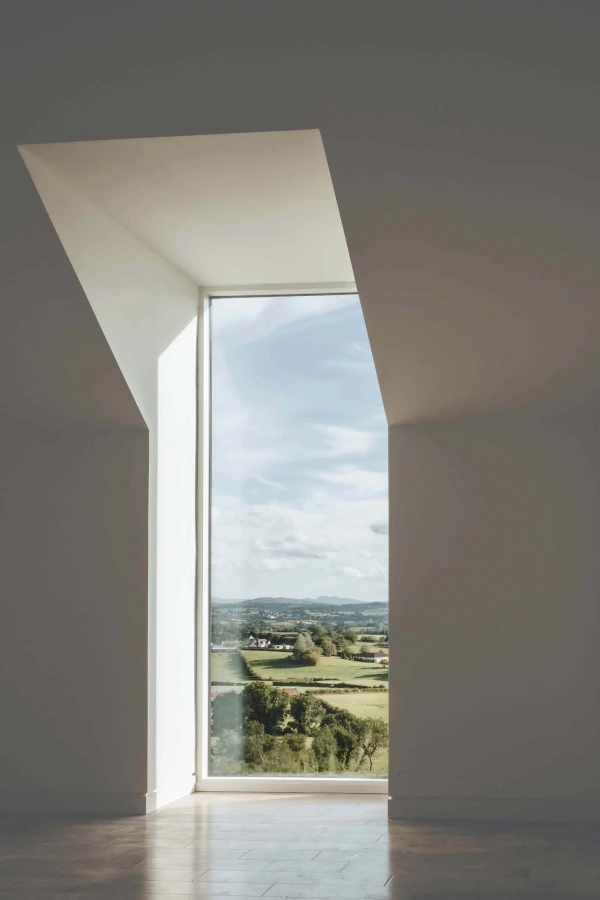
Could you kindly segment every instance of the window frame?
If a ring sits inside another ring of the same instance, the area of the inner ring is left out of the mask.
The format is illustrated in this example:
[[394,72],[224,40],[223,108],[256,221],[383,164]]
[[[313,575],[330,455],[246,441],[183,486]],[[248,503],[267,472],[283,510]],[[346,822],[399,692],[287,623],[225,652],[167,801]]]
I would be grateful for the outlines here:
[[366,778],[281,776],[210,776],[209,771],[210,724],[210,589],[211,537],[210,532],[211,474],[211,308],[213,299],[252,297],[275,297],[348,294],[358,294],[356,283],[205,287],[199,289],[197,391],[198,395],[197,461],[197,541],[196,642],[196,791],[260,792],[265,793],[331,793],[388,794],[388,778]]

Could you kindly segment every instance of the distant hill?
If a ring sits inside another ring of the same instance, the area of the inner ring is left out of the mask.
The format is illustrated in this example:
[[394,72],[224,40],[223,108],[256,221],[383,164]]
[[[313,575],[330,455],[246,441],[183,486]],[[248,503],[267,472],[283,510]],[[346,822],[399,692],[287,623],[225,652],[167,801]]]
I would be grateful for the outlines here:
[[227,605],[245,607],[279,607],[286,606],[292,608],[319,607],[328,606],[351,606],[363,608],[378,607],[388,605],[384,602],[361,602],[354,599],[331,596],[320,596],[315,599],[308,598],[262,597],[244,600],[228,599],[217,597],[212,597],[212,603],[219,605]]
[[284,606],[297,607],[312,606],[316,605],[315,601],[308,598],[302,599],[298,599],[282,597],[260,597],[243,600],[212,597],[211,600],[213,604],[222,605],[232,605],[245,607],[254,606]]
[[341,598],[336,596],[320,596],[314,601],[319,604],[332,605],[341,605],[356,604],[360,602],[354,599],[345,598]]

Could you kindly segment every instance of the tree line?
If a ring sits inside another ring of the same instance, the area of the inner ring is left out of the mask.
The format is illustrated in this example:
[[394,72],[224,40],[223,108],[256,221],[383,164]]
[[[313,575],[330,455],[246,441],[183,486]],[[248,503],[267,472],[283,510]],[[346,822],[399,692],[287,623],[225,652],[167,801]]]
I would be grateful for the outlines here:
[[216,775],[323,773],[345,773],[367,769],[371,773],[376,752],[388,746],[388,726],[382,718],[360,718],[346,710],[337,708],[311,693],[290,697],[286,692],[261,682],[254,682],[245,686],[241,693],[228,692],[216,695],[212,703],[212,728],[211,773]]
[[299,633],[292,652],[293,660],[302,665],[317,665],[321,656],[329,657],[336,656],[347,659],[352,658],[354,646],[358,639],[358,635],[353,630],[339,631],[328,629],[320,625],[311,625],[307,632]]

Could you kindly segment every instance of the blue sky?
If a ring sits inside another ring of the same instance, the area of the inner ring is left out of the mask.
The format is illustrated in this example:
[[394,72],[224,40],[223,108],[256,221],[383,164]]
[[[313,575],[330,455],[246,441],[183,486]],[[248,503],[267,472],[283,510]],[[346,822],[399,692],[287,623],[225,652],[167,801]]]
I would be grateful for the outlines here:
[[215,299],[212,308],[212,594],[221,598],[240,599],[262,596],[312,597],[334,595],[365,601],[387,601],[387,427],[360,305],[356,295],[342,296]]

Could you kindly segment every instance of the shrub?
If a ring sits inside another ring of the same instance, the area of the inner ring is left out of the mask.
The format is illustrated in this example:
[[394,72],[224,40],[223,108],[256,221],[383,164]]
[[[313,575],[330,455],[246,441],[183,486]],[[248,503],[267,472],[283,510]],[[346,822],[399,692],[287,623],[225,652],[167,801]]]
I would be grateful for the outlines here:
[[331,657],[337,655],[337,648],[335,644],[331,639],[327,638],[322,638],[320,645],[322,652],[325,657]]
[[332,675],[331,679],[325,680],[314,677],[299,677],[281,678],[272,682],[274,686],[302,685],[323,687],[336,686],[342,683]]
[[311,693],[318,695],[334,695],[356,693],[388,693],[388,686],[378,685],[365,687],[359,686],[345,685],[347,686],[318,688]]
[[242,668],[246,675],[254,679],[260,678],[254,669],[248,662],[246,658],[242,653],[238,651],[242,666]]
[[298,637],[292,653],[293,659],[297,662],[303,665],[317,665],[319,659],[322,653],[321,649],[316,646],[309,635],[300,633]]

